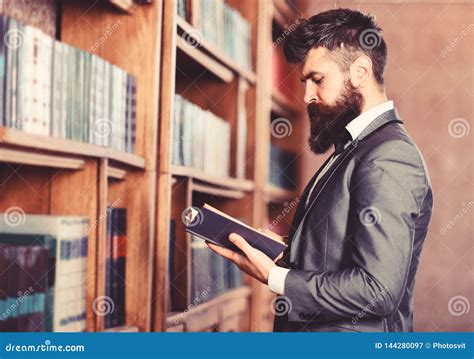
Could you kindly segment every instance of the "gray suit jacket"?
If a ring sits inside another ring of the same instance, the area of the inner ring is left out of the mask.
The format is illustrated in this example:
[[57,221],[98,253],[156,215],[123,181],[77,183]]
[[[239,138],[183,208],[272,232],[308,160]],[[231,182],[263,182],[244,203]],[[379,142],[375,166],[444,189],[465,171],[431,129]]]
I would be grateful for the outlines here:
[[289,238],[290,244],[279,264],[291,268],[285,280],[285,297],[277,299],[274,331],[413,331],[413,308],[415,276],[431,216],[433,200],[429,177],[421,154],[407,133],[395,110],[390,110],[377,117],[342,153],[320,180],[311,194],[308,206],[303,208],[309,191],[321,168],[314,176],[304,191],[295,214]]

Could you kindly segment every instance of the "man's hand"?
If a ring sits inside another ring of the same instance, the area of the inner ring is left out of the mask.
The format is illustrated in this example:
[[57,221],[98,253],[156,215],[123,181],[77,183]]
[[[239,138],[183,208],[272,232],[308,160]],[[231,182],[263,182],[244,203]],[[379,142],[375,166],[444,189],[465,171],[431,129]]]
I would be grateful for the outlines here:
[[243,254],[238,253],[229,249],[207,242],[206,242],[209,248],[218,254],[234,262],[242,271],[255,278],[264,284],[268,284],[268,279],[270,271],[275,265],[274,261],[262,252],[252,246],[241,236],[235,233],[231,233],[229,236],[229,240],[241,250]]

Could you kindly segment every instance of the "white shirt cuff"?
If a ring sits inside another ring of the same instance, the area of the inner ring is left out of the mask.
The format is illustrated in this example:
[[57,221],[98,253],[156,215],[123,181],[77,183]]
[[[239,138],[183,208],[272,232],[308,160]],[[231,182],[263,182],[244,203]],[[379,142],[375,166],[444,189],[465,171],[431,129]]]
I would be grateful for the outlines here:
[[284,287],[285,281],[287,274],[289,271],[289,269],[277,266],[274,266],[270,271],[268,281],[268,286],[270,290],[280,295],[284,295]]

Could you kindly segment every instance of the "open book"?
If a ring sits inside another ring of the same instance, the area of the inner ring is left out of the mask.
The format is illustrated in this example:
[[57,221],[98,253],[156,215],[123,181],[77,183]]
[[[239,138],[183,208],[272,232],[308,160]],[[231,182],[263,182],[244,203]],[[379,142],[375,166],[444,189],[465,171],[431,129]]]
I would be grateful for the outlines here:
[[268,236],[249,226],[242,222],[237,220],[207,204],[205,204],[202,208],[190,207],[185,210],[182,217],[186,227],[186,231],[202,238],[207,241],[235,251],[241,252],[228,238],[231,233],[236,233],[242,236],[250,245],[264,253],[274,261],[286,248],[286,244]]

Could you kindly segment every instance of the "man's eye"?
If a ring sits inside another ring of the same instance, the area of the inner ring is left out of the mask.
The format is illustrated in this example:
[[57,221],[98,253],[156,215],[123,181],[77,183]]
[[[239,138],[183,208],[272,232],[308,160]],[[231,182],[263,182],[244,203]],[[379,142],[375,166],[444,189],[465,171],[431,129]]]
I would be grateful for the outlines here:
[[320,85],[322,83],[323,79],[323,78],[319,79],[312,79],[312,82],[318,85]]

